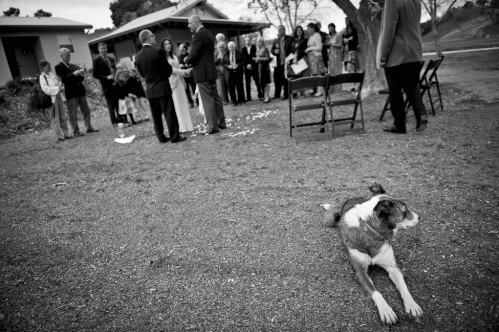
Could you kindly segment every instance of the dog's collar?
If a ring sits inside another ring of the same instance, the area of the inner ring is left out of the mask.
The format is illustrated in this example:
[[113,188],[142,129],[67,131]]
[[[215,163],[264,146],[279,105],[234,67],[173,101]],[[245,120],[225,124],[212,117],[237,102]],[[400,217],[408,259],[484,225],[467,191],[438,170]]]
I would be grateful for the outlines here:
[[368,235],[377,240],[386,241],[384,242],[389,242],[390,238],[384,236],[374,229],[372,225],[370,225],[370,223],[362,219],[359,219],[361,228],[365,231]]

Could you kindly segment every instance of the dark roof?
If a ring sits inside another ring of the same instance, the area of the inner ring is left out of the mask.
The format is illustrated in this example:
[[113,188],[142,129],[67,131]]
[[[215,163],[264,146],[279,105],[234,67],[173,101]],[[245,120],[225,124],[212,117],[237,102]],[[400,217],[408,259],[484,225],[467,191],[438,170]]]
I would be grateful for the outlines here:
[[70,29],[91,29],[92,25],[88,24],[57,17],[0,17],[0,26],[3,31],[10,31],[35,30],[56,30],[61,28]]

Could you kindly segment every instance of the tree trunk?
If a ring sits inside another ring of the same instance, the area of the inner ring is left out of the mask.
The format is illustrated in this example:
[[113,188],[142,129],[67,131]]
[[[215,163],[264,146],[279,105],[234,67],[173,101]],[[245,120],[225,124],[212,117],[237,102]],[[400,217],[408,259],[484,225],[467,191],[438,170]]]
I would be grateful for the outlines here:
[[361,0],[359,4],[359,9],[355,8],[351,1],[347,0],[332,0],[347,16],[353,23],[357,30],[359,38],[360,52],[358,53],[359,69],[365,72],[365,78],[362,93],[363,97],[377,92],[387,86],[383,70],[378,70],[376,66],[376,50],[380,28],[380,13],[372,19],[371,14],[368,8],[366,0]]
[[437,28],[437,24],[436,20],[432,18],[432,35],[434,40],[436,51],[437,57],[441,57],[443,55],[442,50],[439,33],[438,32]]

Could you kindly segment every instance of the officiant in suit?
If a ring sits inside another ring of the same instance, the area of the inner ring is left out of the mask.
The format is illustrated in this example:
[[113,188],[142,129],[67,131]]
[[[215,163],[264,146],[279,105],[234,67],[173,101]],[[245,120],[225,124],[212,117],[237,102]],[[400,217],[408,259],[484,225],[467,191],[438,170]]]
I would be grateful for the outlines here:
[[214,46],[215,40],[213,36],[203,25],[199,16],[195,15],[189,17],[188,22],[188,26],[193,35],[190,55],[185,60],[185,62],[192,65],[193,77],[198,86],[201,100],[204,108],[207,125],[207,129],[206,134],[213,134],[218,133],[220,129],[225,129],[226,125],[223,107],[221,99],[217,89],[216,81],[218,74],[215,64],[214,57]]
[[[172,92],[169,81],[169,77],[172,72],[172,68],[168,62],[165,52],[155,47],[156,43],[154,34],[149,30],[145,29],[139,33],[139,39],[142,44],[142,49],[135,55],[135,63],[140,75],[146,79],[146,96],[149,101],[156,135],[160,143],[165,143],[171,140],[172,144],[183,141],[187,138],[179,136],[179,126],[172,97]],[[162,116],[164,115],[166,121],[170,137],[165,137]]]
[[92,74],[94,78],[98,79],[100,81],[105,99],[108,107],[110,119],[113,125],[117,124],[119,116],[118,113],[118,105],[114,100],[112,94],[112,88],[114,81],[114,76],[116,69],[115,64],[115,60],[107,55],[107,44],[102,42],[98,44],[99,55],[93,61],[93,70]]
[[246,36],[245,41],[245,47],[241,51],[243,56],[244,62],[244,73],[246,88],[246,101],[251,101],[251,81],[252,77],[255,83],[257,91],[257,98],[263,98],[263,92],[259,83],[258,72],[258,66],[255,61],[256,53],[256,46],[252,44],[252,40],[251,36]]

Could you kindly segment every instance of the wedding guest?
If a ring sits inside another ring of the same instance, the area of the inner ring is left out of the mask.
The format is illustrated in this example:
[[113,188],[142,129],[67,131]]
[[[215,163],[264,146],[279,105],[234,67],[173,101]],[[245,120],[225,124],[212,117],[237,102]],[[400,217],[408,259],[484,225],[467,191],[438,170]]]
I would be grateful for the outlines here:
[[292,37],[287,35],[286,34],[285,26],[281,25],[278,28],[278,38],[274,41],[271,49],[271,53],[276,56],[276,66],[274,70],[274,77],[275,91],[274,98],[279,98],[281,93],[281,88],[283,91],[283,100],[288,98],[288,86],[287,81],[285,75],[285,63],[286,58],[292,51]]
[[[305,36],[304,29],[300,26],[296,26],[294,34],[294,38],[292,46],[292,52],[295,56],[292,63],[298,63],[302,59],[308,63],[308,59],[306,51],[308,39]],[[294,78],[299,77],[308,76],[308,68],[300,73],[295,73],[291,71],[288,71],[288,77]]]
[[113,87],[113,93],[118,105],[119,115],[124,119],[122,119],[124,123],[128,123],[126,116],[129,116],[132,124],[137,124],[133,115],[134,108],[132,99],[130,95],[131,93],[130,88],[129,90],[130,85],[127,85],[128,77],[128,72],[122,69],[117,69],[115,76],[115,81]]
[[168,62],[172,68],[172,73],[169,78],[170,84],[172,91],[172,96],[179,125],[179,129],[180,133],[190,132],[193,131],[193,126],[189,110],[185,89],[184,77],[188,71],[180,68],[178,58],[172,53],[172,44],[171,40],[164,38],[161,43],[161,49],[165,50],[165,52]]
[[245,36],[245,46],[241,51],[243,56],[244,62],[244,71],[246,94],[246,101],[251,101],[251,79],[253,78],[256,88],[257,92],[257,96],[259,99],[263,98],[263,94],[261,90],[260,84],[258,80],[258,67],[253,59],[256,57],[256,45],[253,45],[251,36]]
[[255,61],[258,64],[259,80],[262,89],[264,93],[264,103],[268,103],[270,100],[269,92],[271,79],[270,74],[270,64],[271,58],[269,50],[266,48],[264,38],[260,36],[257,39],[257,50],[256,54]]
[[[334,23],[330,23],[328,26],[329,34],[329,38],[328,42],[329,50],[328,74],[332,76],[337,75],[342,73],[342,35],[336,31],[336,27]],[[331,86],[331,91],[335,91],[336,86]]]
[[358,39],[358,35],[357,30],[354,26],[352,22],[347,17],[345,20],[346,25],[345,32],[343,35],[343,43],[345,47],[345,54],[346,58],[344,60],[346,63],[346,72],[351,73],[356,72],[357,68],[357,61]]
[[228,51],[225,41],[219,41],[216,46],[217,51],[215,53],[215,60],[217,71],[217,78],[216,82],[218,91],[224,105],[228,104],[229,102],[228,88],[227,88],[225,68],[223,61],[225,55]]
[[[323,61],[322,54],[322,39],[318,29],[317,25],[313,23],[309,23],[307,26],[309,36],[307,44],[307,48],[305,50],[308,56],[309,63],[309,67],[310,75],[315,76],[320,75],[324,75],[327,71]],[[317,87],[317,93],[313,96],[321,96],[323,92],[323,87]]]
[[57,75],[61,80],[64,85],[64,90],[69,116],[69,121],[73,130],[73,136],[76,137],[83,136],[79,129],[77,118],[77,110],[79,106],[82,113],[87,133],[91,133],[98,132],[98,130],[93,128],[91,124],[90,110],[86,98],[86,91],[83,84],[85,72],[85,69],[79,67],[69,62],[71,58],[70,50],[66,48],[61,48],[59,51],[61,58],[61,62],[54,67]]
[[321,22],[316,22],[317,27],[321,36],[322,44],[322,55],[325,67],[328,68],[328,47],[327,45],[329,37],[329,34],[321,30],[322,25]]
[[214,55],[214,45],[215,41],[213,36],[203,25],[200,17],[196,15],[191,15],[188,20],[188,27],[193,34],[192,41],[192,46],[190,55],[185,61],[194,67],[188,70],[193,72],[195,82],[197,83],[204,108],[207,125],[206,135],[218,133],[220,129],[226,129],[226,123],[222,102],[216,86],[217,70],[215,66]]
[[51,126],[57,140],[60,141],[64,141],[64,139],[70,139],[67,122],[65,115],[61,92],[63,88],[62,83],[51,71],[51,66],[49,62],[45,60],[40,61],[41,74],[39,80],[40,86],[43,92],[51,97],[52,105],[48,110]]
[[244,60],[242,54],[236,48],[236,44],[232,41],[228,43],[228,48],[229,52],[225,54],[223,61],[225,66],[226,78],[227,85],[229,88],[229,93],[233,106],[244,103],[245,101],[243,82],[243,72]]
[[[422,99],[419,83],[419,78],[422,61],[422,47],[420,27],[421,9],[421,0],[385,0],[381,21],[381,29],[377,48],[376,59],[378,68],[384,68],[389,90],[391,109],[394,120],[393,125],[383,130],[395,134],[406,134],[406,119],[405,106],[402,91],[404,91],[414,111],[416,119],[416,131],[423,131],[427,128],[428,122],[426,109]],[[368,4],[373,12],[379,12],[380,6],[372,1]]]
[[107,44],[103,42],[98,44],[99,56],[95,57],[93,61],[93,69],[92,73],[93,77],[100,81],[103,93],[106,100],[107,105],[111,122],[114,125],[118,124],[117,109],[118,106],[114,104],[112,94],[112,85],[114,84],[115,72],[116,71],[115,60],[107,55]]
[[[192,97],[195,93],[196,87],[196,85],[192,76],[186,76],[184,77],[185,85],[185,91],[189,104],[190,107],[194,107],[194,102]],[[182,69],[189,69],[190,67],[189,65],[184,62],[185,58],[189,56],[187,45],[183,43],[179,45],[179,50],[180,52],[178,58],[179,64],[179,68]],[[198,100],[196,98],[196,104],[199,104]]]
[[129,77],[127,81],[127,88],[129,92],[132,96],[133,101],[137,110],[137,121],[149,121],[149,116],[150,110],[141,81],[137,75],[137,70],[133,67],[128,69],[128,75]]

